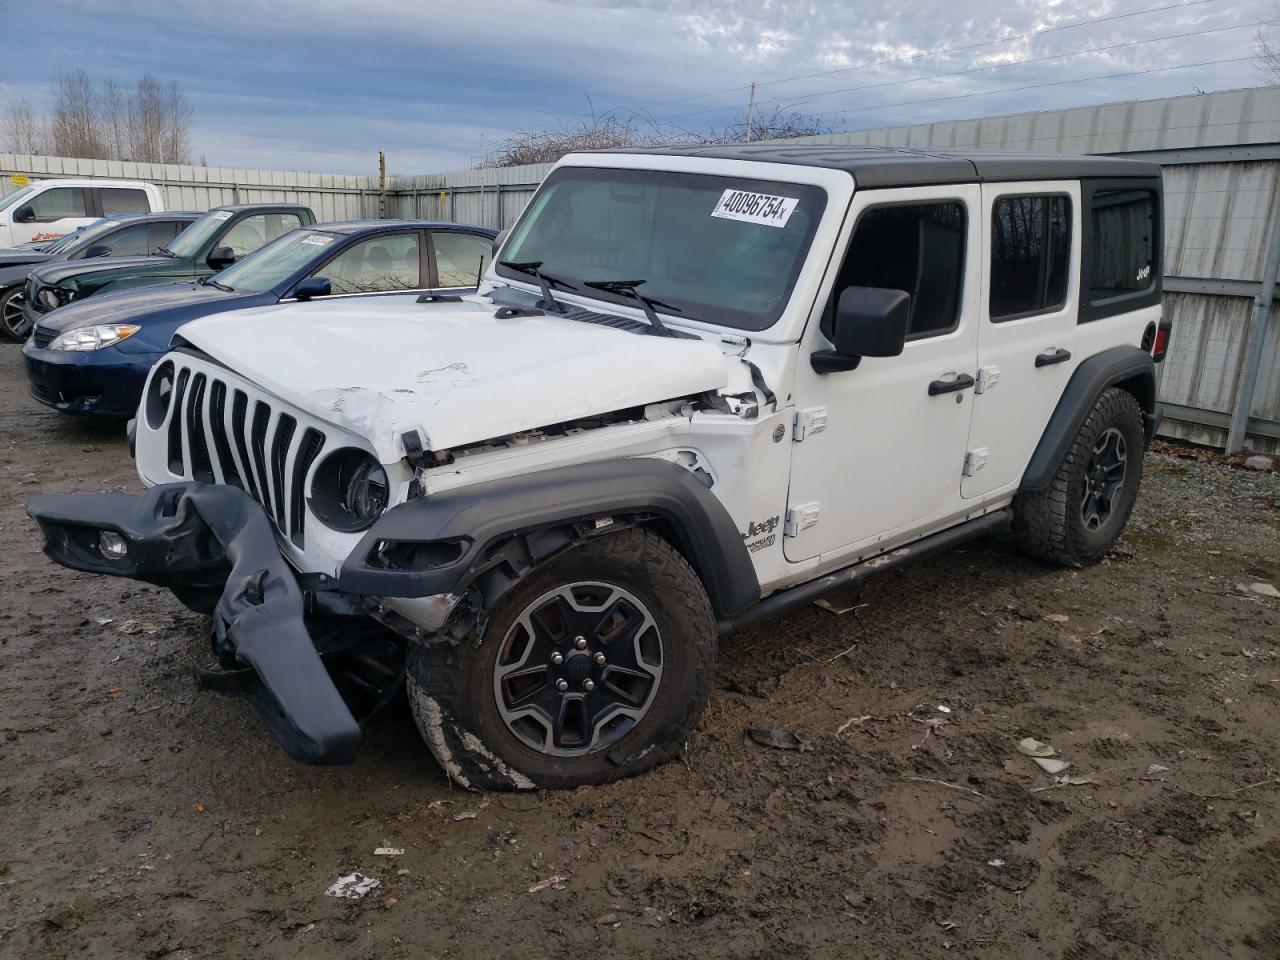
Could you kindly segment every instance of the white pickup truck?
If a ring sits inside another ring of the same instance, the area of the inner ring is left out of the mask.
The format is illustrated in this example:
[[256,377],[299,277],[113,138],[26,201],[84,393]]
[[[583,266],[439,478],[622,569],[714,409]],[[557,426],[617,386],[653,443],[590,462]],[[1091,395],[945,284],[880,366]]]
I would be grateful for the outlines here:
[[47,179],[24,184],[0,199],[0,248],[55,239],[89,224],[102,217],[119,214],[160,212],[165,209],[162,191],[155,185],[137,181],[94,179]]
[[213,613],[215,669],[200,674],[205,687],[247,695],[289,754],[308,763],[349,763],[358,748],[361,720],[405,688],[426,744],[455,782],[472,788],[568,787],[631,775],[680,753],[711,693],[718,637],[965,539],[1006,529],[1029,556],[1075,567],[1099,561],[1119,538],[1139,491],[1144,448],[1157,427],[1155,372],[1170,335],[1161,313],[1162,181],[1157,165],[1099,157],[1056,157],[765,144],[569,155],[550,173],[495,256],[477,295],[279,304],[189,322],[151,373],[136,424],[136,461],[148,493],[34,497],[29,504],[53,560],[77,569],[162,583],[193,609]]

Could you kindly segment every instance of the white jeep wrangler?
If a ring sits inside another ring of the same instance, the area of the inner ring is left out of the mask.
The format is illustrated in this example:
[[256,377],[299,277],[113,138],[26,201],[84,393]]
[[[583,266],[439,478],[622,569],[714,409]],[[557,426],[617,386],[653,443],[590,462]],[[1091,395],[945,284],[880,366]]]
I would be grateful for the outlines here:
[[1154,369],[1169,335],[1161,320],[1161,177],[1156,165],[1104,158],[953,154],[833,146],[757,145],[572,154],[552,171],[500,248],[477,295],[297,303],[215,316],[187,324],[151,375],[136,422],[136,460],[145,495],[37,496],[29,505],[54,560],[75,568],[166,584],[191,608],[213,613],[216,669],[196,671],[204,686],[249,697],[290,755],[310,763],[343,763],[355,757],[363,720],[405,687],[424,739],[452,779],[471,788],[564,787],[632,775],[678,754],[711,693],[717,637],[923,554],[1011,524],[1015,541],[1034,557],[1075,566],[1099,560],[1118,539],[1137,496],[1144,448],[1157,427]]

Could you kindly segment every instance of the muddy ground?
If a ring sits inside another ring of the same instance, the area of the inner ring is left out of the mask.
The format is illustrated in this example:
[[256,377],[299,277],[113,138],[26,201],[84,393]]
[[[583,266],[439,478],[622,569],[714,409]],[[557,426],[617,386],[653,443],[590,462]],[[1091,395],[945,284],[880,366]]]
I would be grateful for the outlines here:
[[[1134,524],[1115,555],[1097,568],[1069,572],[1022,560],[998,537],[883,578],[836,600],[858,608],[841,616],[815,607],[724,642],[716,694],[684,760],[635,780],[567,793],[483,796],[452,789],[422,746],[403,703],[371,724],[361,760],[349,769],[308,769],[284,757],[245,703],[191,692],[189,667],[204,660],[206,623],[159,589],[74,574],[45,562],[22,502],[35,491],[137,489],[120,427],[79,423],[44,411],[26,397],[17,349],[0,350],[0,762],[0,955],[20,957],[580,957],[907,958],[1280,957],[1280,603],[1239,594],[1237,582],[1280,582],[1280,479],[1153,454]],[[1059,785],[1014,749],[1024,736],[1050,741],[1088,783]],[[803,753],[744,744],[745,727],[779,727],[803,739]],[[362,902],[325,897],[329,884],[355,870],[382,881]],[[405,850],[398,858],[373,855],[385,843]]]

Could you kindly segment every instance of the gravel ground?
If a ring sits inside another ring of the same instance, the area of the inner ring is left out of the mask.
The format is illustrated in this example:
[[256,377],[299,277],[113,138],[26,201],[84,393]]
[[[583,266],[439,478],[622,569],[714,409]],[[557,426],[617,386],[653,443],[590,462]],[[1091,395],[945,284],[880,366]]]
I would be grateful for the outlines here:
[[[189,668],[205,659],[207,623],[160,590],[81,575],[48,564],[22,503],[33,492],[138,488],[118,425],[81,424],[42,410],[26,397],[17,350],[0,350],[0,477],[9,490],[0,524],[0,955],[19,957],[572,957],[937,958],[1280,957],[1280,602],[1240,594],[1237,583],[1280,582],[1280,483],[1276,476],[1152,454],[1134,522],[1119,548],[1100,566],[1075,572],[1028,563],[997,537],[888,575],[833,600],[856,609],[841,616],[815,607],[725,641],[713,701],[683,761],[609,787],[524,795],[477,795],[453,790],[421,746],[406,706],[398,704],[370,725],[362,758],[348,769],[302,768],[281,755],[246,704],[191,691]],[[1059,783],[1015,749],[1025,736],[1053,743],[1077,779]],[[325,897],[325,888],[352,870],[379,879],[380,886],[361,901]],[[800,738],[804,751],[779,751],[744,741],[746,727],[778,727]],[[405,850],[396,858],[373,855],[384,844]]]

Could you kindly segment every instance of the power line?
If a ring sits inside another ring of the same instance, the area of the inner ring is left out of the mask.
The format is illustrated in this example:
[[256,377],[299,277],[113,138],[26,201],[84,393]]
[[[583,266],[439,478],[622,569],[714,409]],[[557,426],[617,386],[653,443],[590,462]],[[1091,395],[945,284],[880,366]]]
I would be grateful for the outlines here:
[[[1216,2],[1220,0],[1189,0],[1189,2],[1169,4],[1128,13],[1118,14],[1033,30],[1024,34],[996,38],[976,43],[927,51],[918,54],[861,64],[809,74],[774,79],[759,82],[758,87],[818,78],[882,66],[910,62],[999,44],[1015,42],[1055,32],[1177,9],[1188,8]],[[747,90],[748,84],[656,102],[630,109],[637,111]]]
[[1163,72],[1254,60],[1253,55],[1180,65],[1062,80],[982,91],[867,106],[853,107],[819,113],[813,116],[829,116],[915,105],[950,101],[1064,85],[1103,80],[1140,76]]
[[[1005,67],[1034,64],[1121,49],[1151,43],[1183,39],[1276,23],[1276,20],[1261,20],[1247,23],[1125,42],[1033,58],[1029,58],[906,79],[897,79],[806,94],[790,98],[782,97],[755,101],[757,107],[777,103],[786,103],[791,107],[819,97],[879,88],[889,86],[903,86],[908,84],[962,76]],[[672,121],[688,117],[721,112],[734,107],[718,107],[674,115],[667,119]]]

